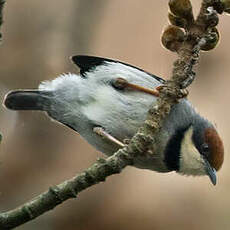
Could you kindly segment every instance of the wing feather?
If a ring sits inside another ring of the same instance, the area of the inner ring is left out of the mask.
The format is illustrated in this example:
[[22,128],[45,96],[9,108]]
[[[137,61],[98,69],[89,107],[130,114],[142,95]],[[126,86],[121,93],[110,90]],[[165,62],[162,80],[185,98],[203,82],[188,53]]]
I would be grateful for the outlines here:
[[166,81],[160,77],[154,75],[139,68],[129,64],[121,62],[117,60],[114,60],[106,58],[92,56],[82,55],[75,55],[77,56],[72,56],[71,58],[74,64],[76,64],[80,69],[80,74],[85,77],[85,73],[88,72],[92,71],[94,69],[98,66],[102,65],[107,62],[119,63],[139,70],[149,75],[162,83],[163,83]]

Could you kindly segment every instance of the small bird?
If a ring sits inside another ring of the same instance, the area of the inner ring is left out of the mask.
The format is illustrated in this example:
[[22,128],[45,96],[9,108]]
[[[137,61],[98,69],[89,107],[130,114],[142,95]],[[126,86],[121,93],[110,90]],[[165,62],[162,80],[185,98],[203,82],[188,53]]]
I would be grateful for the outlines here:
[[[42,82],[37,90],[17,90],[9,92],[5,97],[4,104],[8,109],[17,110],[37,110],[44,111],[53,119],[69,127],[77,132],[92,145],[98,150],[109,156],[125,145],[124,140],[129,139],[133,136],[144,121],[150,105],[156,104],[159,93],[159,89],[165,82],[163,79],[131,65],[115,60],[90,56],[79,55],[72,57],[72,61],[80,68],[80,74],[63,74],[51,81]],[[214,126],[207,120],[198,114],[187,99],[183,98],[179,103],[174,105],[166,119],[164,120],[162,128],[157,137],[157,147],[151,157],[141,156],[137,157],[134,162],[135,167],[161,172],[166,172],[175,171],[180,174],[185,175],[208,175],[213,185],[216,185],[216,171],[221,168],[224,158],[224,149],[222,141]]]

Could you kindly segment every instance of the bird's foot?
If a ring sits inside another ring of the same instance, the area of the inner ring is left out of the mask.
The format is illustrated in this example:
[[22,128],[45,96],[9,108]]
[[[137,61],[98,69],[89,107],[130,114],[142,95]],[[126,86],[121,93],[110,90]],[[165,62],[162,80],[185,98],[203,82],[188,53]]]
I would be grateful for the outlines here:
[[[178,95],[176,96],[180,99],[186,98],[188,96],[189,92],[187,89],[179,89],[176,94]],[[162,89],[165,89],[163,88],[168,86],[163,85],[159,85],[161,86],[156,87],[156,89],[159,93]]]
[[129,144],[131,139],[127,139],[127,138],[123,140],[123,143],[127,145]]
[[187,97],[189,93],[190,92],[186,89],[180,89],[179,97],[182,99]]

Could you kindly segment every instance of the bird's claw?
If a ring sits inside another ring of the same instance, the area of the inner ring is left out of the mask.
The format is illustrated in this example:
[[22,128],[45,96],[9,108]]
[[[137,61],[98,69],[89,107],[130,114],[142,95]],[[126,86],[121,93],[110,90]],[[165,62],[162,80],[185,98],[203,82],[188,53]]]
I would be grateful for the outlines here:
[[186,89],[180,89],[179,92],[178,96],[182,99],[187,97],[189,93],[190,92]]

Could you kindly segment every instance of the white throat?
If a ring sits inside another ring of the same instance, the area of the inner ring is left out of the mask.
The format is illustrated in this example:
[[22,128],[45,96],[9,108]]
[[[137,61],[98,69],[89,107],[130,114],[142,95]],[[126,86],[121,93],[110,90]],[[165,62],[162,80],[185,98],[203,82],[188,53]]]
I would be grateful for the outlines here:
[[203,158],[195,146],[192,140],[193,131],[193,127],[190,127],[185,133],[184,137],[181,144],[180,159],[180,166],[179,173],[186,175],[204,175],[206,174],[205,167],[204,159]]

